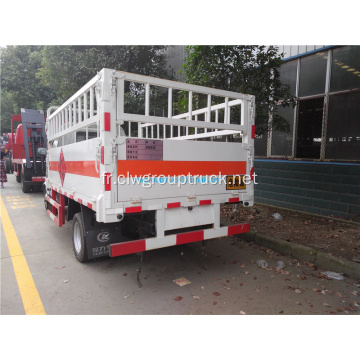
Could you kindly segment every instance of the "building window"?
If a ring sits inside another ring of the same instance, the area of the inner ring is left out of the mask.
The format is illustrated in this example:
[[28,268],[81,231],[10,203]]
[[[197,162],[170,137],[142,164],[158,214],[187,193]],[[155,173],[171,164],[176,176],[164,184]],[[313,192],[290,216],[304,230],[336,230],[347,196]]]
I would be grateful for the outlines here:
[[[291,129],[289,133],[277,131],[273,131],[271,139],[271,156],[292,156],[297,159],[330,160],[360,160],[360,51],[360,46],[343,46],[300,58],[299,79],[299,85],[296,84],[297,60],[291,60],[283,64],[280,70],[280,78],[282,83],[290,85],[292,93],[296,95],[296,87],[298,86],[298,98],[295,112],[290,108],[279,108],[279,115],[288,120]],[[267,144],[259,143],[261,155],[265,156]],[[332,52],[331,68],[328,68],[328,56]],[[326,80],[330,84],[329,89],[325,89]],[[297,127],[293,133],[294,122]],[[259,152],[255,149],[255,155]],[[326,138],[322,137],[326,134]]]
[[350,89],[360,88],[360,46],[345,46],[333,50],[332,70],[331,75],[331,82],[330,91],[332,92],[341,91],[345,90]]
[[332,95],[329,98],[329,105],[326,142],[326,147],[325,158],[331,159],[360,160],[360,92],[349,92],[351,93]]
[[254,141],[255,152],[255,156],[264,157],[268,156],[267,155],[267,146],[268,136],[268,132],[264,132],[264,133],[260,135],[256,135]]
[[298,121],[296,153],[296,158],[301,158],[320,159],[322,126],[323,114],[324,97],[318,97],[316,98],[300,100],[299,99]]
[[290,90],[292,95],[295,96],[296,88],[297,65],[297,60],[293,60],[285,63],[281,66],[280,71],[280,81],[284,84],[286,84],[290,86]]
[[271,155],[276,156],[292,156],[293,131],[294,109],[292,106],[286,107],[279,106],[278,109],[277,114],[284,118],[290,126],[290,131],[288,132],[277,131],[273,131],[272,135],[271,150]]
[[319,52],[315,54],[301,58],[300,63],[300,70],[299,97],[303,97],[315,95],[320,94],[324,94],[325,90],[326,71],[327,61],[327,52]]

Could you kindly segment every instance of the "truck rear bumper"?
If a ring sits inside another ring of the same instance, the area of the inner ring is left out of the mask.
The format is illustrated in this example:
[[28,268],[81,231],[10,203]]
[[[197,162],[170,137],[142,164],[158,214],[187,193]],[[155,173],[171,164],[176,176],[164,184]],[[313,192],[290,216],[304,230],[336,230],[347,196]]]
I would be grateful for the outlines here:
[[165,236],[162,238],[151,238],[124,242],[112,244],[109,245],[109,256],[113,257],[135,253],[166,247],[211,239],[226,236],[230,236],[235,234],[244,233],[249,231],[249,223],[243,223],[235,225],[221,227],[217,229],[208,229]]
[[27,180],[23,181],[28,184],[35,185],[37,185],[44,182],[45,181],[45,177],[32,177],[31,181],[25,181]]

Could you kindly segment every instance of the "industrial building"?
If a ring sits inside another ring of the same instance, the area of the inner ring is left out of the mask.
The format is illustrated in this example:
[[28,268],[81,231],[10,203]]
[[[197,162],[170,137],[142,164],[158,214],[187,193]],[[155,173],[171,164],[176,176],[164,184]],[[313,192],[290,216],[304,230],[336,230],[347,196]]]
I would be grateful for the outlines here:
[[[278,112],[289,122],[291,132],[269,131],[255,138],[255,171],[258,183],[255,187],[255,201],[261,203],[324,215],[331,215],[349,218],[360,215],[360,46],[324,46],[295,45],[297,46],[278,46],[280,53],[284,53],[283,64],[280,70],[281,81],[289,85],[292,93],[297,99],[295,108],[279,106]],[[185,46],[173,46],[168,51],[169,64],[177,73],[185,56]],[[269,129],[271,129],[271,119],[269,119]]]

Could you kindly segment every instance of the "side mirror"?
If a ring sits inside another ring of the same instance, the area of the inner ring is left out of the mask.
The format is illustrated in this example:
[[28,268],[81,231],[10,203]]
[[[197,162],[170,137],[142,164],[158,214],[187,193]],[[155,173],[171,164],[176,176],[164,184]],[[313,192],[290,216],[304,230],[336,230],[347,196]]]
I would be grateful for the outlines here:
[[47,152],[47,149],[45,148],[38,148],[37,151],[38,155],[46,156]]

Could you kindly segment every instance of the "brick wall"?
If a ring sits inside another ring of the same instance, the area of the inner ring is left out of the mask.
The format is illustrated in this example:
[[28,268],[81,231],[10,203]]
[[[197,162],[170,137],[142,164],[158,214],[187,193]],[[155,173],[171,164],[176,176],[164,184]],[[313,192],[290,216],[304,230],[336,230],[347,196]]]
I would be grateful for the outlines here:
[[333,215],[350,218],[360,214],[360,164],[325,163],[301,161],[269,160],[255,159],[256,186],[255,184],[255,202],[261,203],[328,216]]

